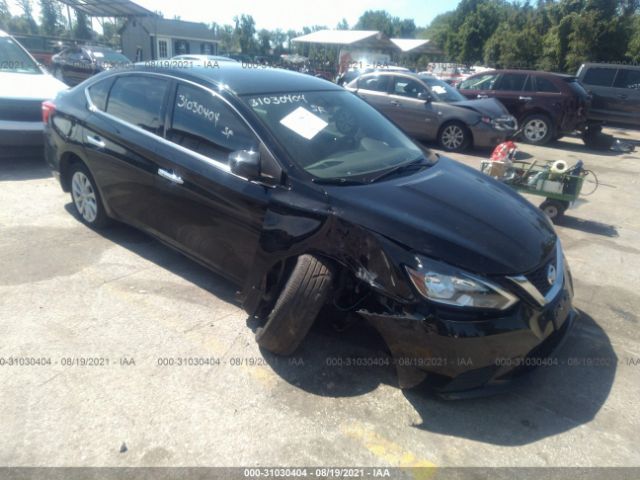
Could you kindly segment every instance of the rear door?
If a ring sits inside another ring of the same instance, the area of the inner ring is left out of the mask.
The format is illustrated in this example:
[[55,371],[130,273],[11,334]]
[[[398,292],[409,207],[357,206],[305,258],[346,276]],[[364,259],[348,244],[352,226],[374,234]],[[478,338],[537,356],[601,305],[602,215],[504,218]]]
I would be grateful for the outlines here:
[[231,152],[241,150],[259,150],[264,160],[269,154],[248,125],[229,103],[209,90],[194,84],[178,81],[169,102],[166,140],[160,144],[158,169],[155,177],[156,201],[153,206],[158,216],[157,229],[162,238],[239,284],[243,283],[252,265],[262,229],[263,222],[272,189],[230,173],[228,157]]
[[359,78],[357,82],[357,95],[380,111],[388,115],[392,110],[391,100],[389,96],[389,92],[393,77],[390,75],[366,75]]
[[156,151],[164,130],[164,107],[169,93],[170,81],[164,77],[139,74],[112,77],[97,83],[88,88],[88,94],[93,104],[93,112],[88,119],[83,134],[84,145],[90,169],[99,185],[103,197],[112,215],[145,230],[156,233],[162,218],[160,213],[152,206],[157,204],[156,176],[160,159]]
[[619,67],[613,86],[614,92],[616,109],[621,119],[620,121],[627,124],[640,125],[640,68],[631,68]]

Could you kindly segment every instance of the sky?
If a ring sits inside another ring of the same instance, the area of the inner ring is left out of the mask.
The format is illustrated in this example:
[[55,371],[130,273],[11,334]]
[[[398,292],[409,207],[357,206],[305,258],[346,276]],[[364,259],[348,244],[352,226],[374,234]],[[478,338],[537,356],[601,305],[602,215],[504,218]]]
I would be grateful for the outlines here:
[[[303,26],[323,25],[333,28],[344,17],[352,28],[362,13],[367,10],[386,10],[393,16],[414,19],[416,26],[427,26],[436,15],[454,9],[460,0],[323,0],[319,1],[305,0],[231,0],[224,1],[215,0],[208,2],[204,0],[133,0],[151,11],[161,11],[165,18],[173,18],[176,14],[184,20],[208,23],[232,24],[234,16],[244,13],[252,15],[256,23],[256,28],[295,30],[301,30]],[[15,4],[15,0],[8,0],[13,14],[21,13]],[[34,15],[39,22],[38,0],[33,0],[34,8]]]

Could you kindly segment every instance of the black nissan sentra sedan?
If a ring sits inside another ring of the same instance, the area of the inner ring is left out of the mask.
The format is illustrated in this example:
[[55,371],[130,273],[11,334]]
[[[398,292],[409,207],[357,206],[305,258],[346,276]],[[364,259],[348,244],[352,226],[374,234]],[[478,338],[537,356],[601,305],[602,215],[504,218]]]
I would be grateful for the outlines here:
[[127,71],[104,72],[42,106],[46,129],[46,158],[84,223],[93,228],[104,227],[113,219],[135,226],[237,284],[244,309],[262,322],[255,340],[268,351],[284,355],[292,353],[301,343],[323,306],[331,304],[356,313],[378,330],[390,349],[402,387],[417,385],[429,374],[445,396],[467,395],[503,384],[527,367],[545,362],[573,323],[571,276],[559,241],[548,219],[519,195],[483,174],[417,146],[385,117],[355,95],[325,80],[279,69],[248,70],[232,63],[217,68],[151,69],[140,66]]

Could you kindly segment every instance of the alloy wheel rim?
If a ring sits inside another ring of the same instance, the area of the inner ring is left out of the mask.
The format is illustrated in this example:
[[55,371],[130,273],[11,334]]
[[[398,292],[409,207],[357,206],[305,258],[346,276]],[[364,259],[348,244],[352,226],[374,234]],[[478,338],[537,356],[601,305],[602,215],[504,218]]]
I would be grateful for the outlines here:
[[463,142],[464,138],[464,134],[461,128],[455,125],[451,125],[446,127],[442,135],[442,142],[444,146],[450,149],[455,149],[460,148]]
[[97,216],[97,201],[94,189],[88,177],[83,172],[75,172],[72,179],[72,195],[76,208],[84,220],[89,223],[93,223]]
[[533,141],[539,141],[546,136],[548,131],[548,126],[543,120],[535,119],[528,122],[525,126],[524,130],[525,136],[528,140]]

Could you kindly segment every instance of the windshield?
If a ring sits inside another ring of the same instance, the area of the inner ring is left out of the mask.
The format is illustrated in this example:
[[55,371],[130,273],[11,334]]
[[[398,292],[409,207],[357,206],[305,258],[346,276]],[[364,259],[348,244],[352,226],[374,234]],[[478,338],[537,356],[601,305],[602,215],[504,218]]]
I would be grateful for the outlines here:
[[99,62],[112,63],[130,63],[129,59],[123,55],[114,51],[108,50],[104,50],[94,49],[87,52],[92,55],[95,60]]
[[449,103],[468,100],[463,95],[450,85],[443,81],[428,75],[419,75],[422,82],[428,86],[431,94],[435,97],[437,101],[445,102]]
[[42,74],[42,72],[38,66],[16,41],[8,37],[0,37],[0,71],[3,72],[24,73],[33,74]]
[[248,96],[243,98],[266,125],[287,152],[293,161],[318,180],[339,180],[365,183],[373,180],[380,172],[422,159],[426,154],[381,114],[348,91],[323,91],[318,92],[297,92]]

